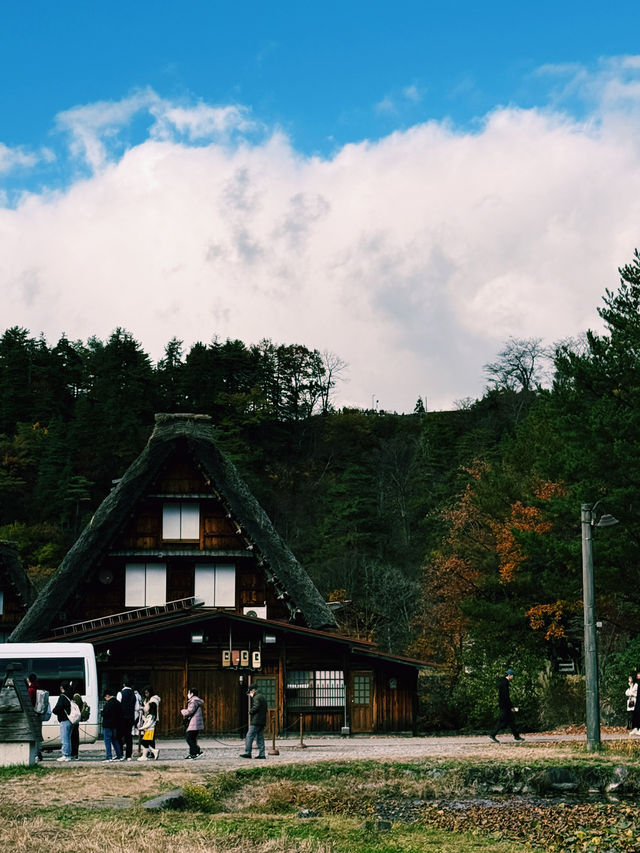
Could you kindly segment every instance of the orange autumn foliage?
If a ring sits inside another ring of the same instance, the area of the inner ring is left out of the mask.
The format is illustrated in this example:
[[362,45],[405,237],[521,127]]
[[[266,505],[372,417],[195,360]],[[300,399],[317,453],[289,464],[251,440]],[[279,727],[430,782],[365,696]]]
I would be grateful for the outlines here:
[[[519,533],[548,534],[553,524],[544,517],[544,503],[565,494],[565,486],[547,481],[529,485],[536,504],[531,505],[523,500],[515,501],[509,508],[504,518],[488,515],[478,496],[482,481],[489,468],[486,463],[478,462],[466,469],[469,479],[455,505],[442,512],[441,517],[447,524],[448,531],[437,551],[423,568],[422,593],[417,621],[419,628],[414,647],[415,653],[454,666],[465,641],[470,624],[464,608],[464,602],[482,595],[484,584],[483,573],[497,569],[501,583],[508,584],[514,580],[520,566],[527,560],[526,546],[518,541]],[[543,626],[548,638],[563,636],[562,611],[557,605],[535,605],[528,611],[531,627],[538,631]]]
[[[516,538],[515,532],[530,532],[541,535],[550,531],[552,527],[551,523],[543,520],[542,510],[538,507],[525,505],[520,500],[512,505],[509,517],[502,523],[493,522],[492,527],[496,542],[496,550],[499,560],[499,569],[501,581],[505,583],[512,581],[518,568],[526,558],[521,546]],[[566,491],[562,484],[547,482],[538,485],[534,492],[535,496],[540,500],[549,500],[554,497],[563,495]]]
[[557,601],[552,604],[544,604],[536,605],[528,610],[526,614],[533,630],[539,631],[544,630],[546,640],[565,638],[565,632],[563,624],[564,614],[567,606],[565,602]]

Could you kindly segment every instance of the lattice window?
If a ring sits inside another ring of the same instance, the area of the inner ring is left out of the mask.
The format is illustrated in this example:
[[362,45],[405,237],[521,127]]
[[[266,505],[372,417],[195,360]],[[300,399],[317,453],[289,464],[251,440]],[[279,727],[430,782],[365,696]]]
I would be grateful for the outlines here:
[[266,699],[268,708],[275,708],[276,690],[276,678],[256,678],[253,682],[257,685],[260,692],[264,697]]
[[336,706],[340,706],[344,705],[345,693],[343,671],[315,671],[315,705],[323,707]]
[[314,707],[332,707],[343,706],[345,698],[344,675],[342,671],[330,670],[320,670],[316,671],[290,671],[287,680],[287,702],[289,708]]
[[361,676],[355,675],[353,681],[353,700],[354,704],[369,705],[371,698],[371,681],[370,676]]

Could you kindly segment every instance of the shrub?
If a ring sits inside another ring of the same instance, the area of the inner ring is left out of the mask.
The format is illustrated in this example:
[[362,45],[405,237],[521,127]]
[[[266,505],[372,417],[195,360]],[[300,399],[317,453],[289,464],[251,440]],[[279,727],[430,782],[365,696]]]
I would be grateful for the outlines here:
[[585,719],[585,680],[583,675],[563,675],[553,672],[551,663],[547,661],[545,668],[539,674],[539,723],[542,729],[552,729],[573,724],[583,723]]

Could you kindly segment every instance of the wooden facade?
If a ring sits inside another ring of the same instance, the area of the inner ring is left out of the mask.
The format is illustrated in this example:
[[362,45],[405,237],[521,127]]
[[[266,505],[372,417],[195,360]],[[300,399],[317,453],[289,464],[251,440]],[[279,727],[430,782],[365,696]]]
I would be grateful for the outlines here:
[[126,674],[139,689],[149,684],[161,697],[159,735],[176,735],[182,731],[180,713],[188,687],[196,687],[204,700],[207,733],[224,735],[243,734],[247,724],[247,684],[260,681],[280,735],[298,732],[301,720],[304,732],[406,732],[414,729],[418,661],[381,654],[371,643],[339,635],[332,612],[227,459],[214,446],[211,427],[206,417],[161,415],[148,445],[105,501],[14,634],[12,640],[48,639],[92,642],[96,649],[102,687],[118,688]]

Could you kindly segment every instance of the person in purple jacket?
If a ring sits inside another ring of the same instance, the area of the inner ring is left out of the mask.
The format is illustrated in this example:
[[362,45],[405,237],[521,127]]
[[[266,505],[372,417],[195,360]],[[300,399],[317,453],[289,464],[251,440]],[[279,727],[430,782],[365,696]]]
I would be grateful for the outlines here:
[[200,731],[204,730],[204,722],[202,709],[205,702],[198,696],[198,692],[194,687],[188,689],[187,700],[187,708],[181,709],[181,712],[186,729],[186,740],[189,746],[189,754],[184,758],[189,759],[196,759],[201,757],[203,753],[198,744],[198,735]]

